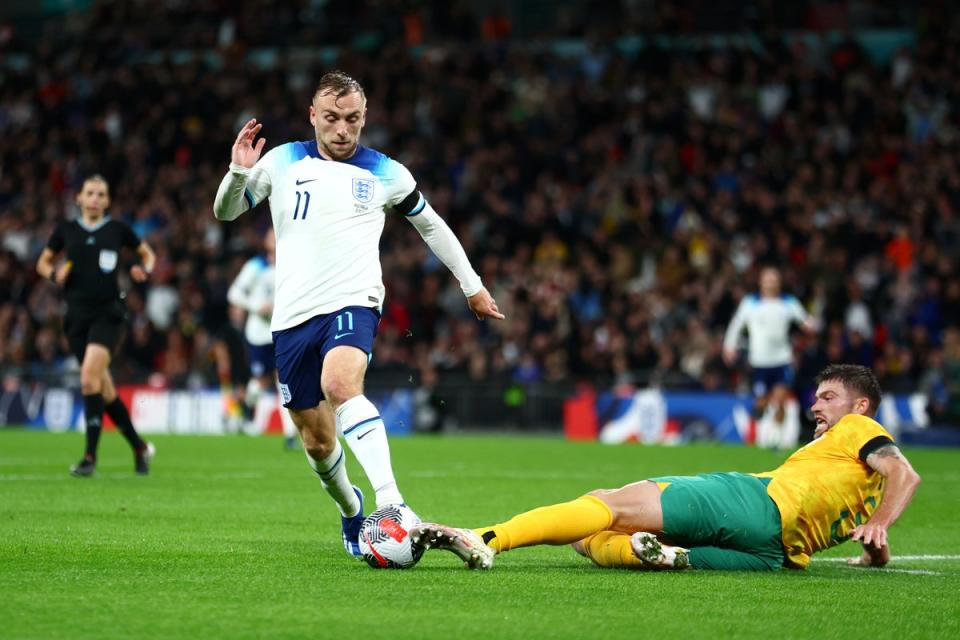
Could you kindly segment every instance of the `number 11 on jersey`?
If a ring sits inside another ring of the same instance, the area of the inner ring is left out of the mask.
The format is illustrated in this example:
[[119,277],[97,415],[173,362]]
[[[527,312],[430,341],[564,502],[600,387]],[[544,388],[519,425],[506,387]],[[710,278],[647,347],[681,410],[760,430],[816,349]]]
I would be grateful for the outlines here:
[[297,221],[298,216],[301,212],[300,207],[302,201],[303,203],[302,214],[299,219],[303,220],[306,218],[310,201],[310,193],[307,191],[296,191],[296,201],[293,215],[293,219]]

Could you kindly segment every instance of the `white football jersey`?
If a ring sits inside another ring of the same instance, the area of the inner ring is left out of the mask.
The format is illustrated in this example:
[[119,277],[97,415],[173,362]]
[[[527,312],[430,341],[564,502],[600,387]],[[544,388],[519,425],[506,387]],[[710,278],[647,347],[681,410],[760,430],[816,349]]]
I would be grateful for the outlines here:
[[424,202],[409,171],[400,163],[375,150],[360,145],[352,158],[344,161],[328,161],[318,153],[316,140],[285,143],[266,153],[249,172],[244,195],[251,209],[264,199],[269,198],[277,243],[275,301],[271,329],[276,331],[296,326],[315,316],[334,312],[348,306],[382,307],[385,293],[379,257],[379,243],[385,221],[385,210],[411,197],[419,198],[415,207],[423,208]]
[[724,349],[734,349],[742,330],[746,326],[748,333],[748,361],[751,366],[764,368],[784,366],[792,363],[792,349],[790,339],[790,327],[792,323],[802,324],[808,321],[809,316],[795,296],[785,295],[775,298],[763,298],[756,294],[751,294],[743,298],[726,332],[724,343]]
[[264,305],[273,303],[275,284],[275,266],[260,255],[247,261],[228,290],[227,298],[230,303],[247,311],[247,317],[245,327],[245,337],[251,345],[266,345],[272,343],[271,320],[269,316],[265,317],[258,312]]

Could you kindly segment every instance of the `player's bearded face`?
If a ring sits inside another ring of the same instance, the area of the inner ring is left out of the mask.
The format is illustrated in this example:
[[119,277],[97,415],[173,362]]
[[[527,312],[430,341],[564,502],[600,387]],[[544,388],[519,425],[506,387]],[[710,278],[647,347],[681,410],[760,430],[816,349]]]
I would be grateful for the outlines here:
[[332,91],[316,95],[310,109],[310,120],[314,127],[320,153],[329,159],[336,160],[344,160],[350,158],[356,151],[361,131],[365,123],[365,99],[360,92],[353,92],[338,98]]
[[821,383],[816,392],[816,400],[811,409],[814,416],[816,427],[814,438],[818,438],[837,423],[842,418],[846,415],[855,412],[856,400],[839,381],[827,381]]

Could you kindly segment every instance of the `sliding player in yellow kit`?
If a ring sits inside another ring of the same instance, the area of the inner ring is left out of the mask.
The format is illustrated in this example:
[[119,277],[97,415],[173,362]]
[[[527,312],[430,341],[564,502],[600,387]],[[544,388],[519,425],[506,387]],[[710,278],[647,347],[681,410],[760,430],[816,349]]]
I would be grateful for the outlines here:
[[470,530],[429,523],[419,525],[411,532],[414,543],[423,547],[447,549],[457,554],[472,568],[489,569],[497,552],[539,544],[569,544],[600,566],[662,569],[776,570],[783,566],[805,569],[813,553],[852,539],[861,541],[865,552],[850,563],[866,566],[883,566],[891,557],[886,533],[910,503],[920,478],[884,428],[873,419],[882,398],[878,382],[870,369],[856,365],[829,365],[817,377],[816,403],[811,408],[817,423],[813,441],[795,452],[776,470],[758,474],[718,473],[653,478],[612,490],[597,490],[570,502],[539,508],[516,516],[504,523]]

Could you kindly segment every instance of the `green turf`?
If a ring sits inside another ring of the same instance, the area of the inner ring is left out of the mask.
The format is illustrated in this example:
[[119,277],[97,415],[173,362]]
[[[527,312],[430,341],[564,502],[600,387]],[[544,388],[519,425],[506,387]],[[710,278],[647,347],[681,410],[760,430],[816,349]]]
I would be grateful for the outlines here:
[[[467,572],[450,553],[433,552],[411,571],[374,571],[344,555],[335,511],[299,453],[283,452],[277,438],[205,437],[160,437],[152,476],[134,477],[130,454],[116,434],[104,435],[97,478],[73,480],[65,472],[81,449],[81,436],[0,429],[0,638],[409,638],[702,638],[960,638],[960,561],[895,560],[889,568],[928,573],[903,573],[851,569],[837,563],[816,561],[808,571],[758,575],[726,573],[649,574],[596,568],[563,546],[521,549],[499,557],[492,572]],[[394,465],[406,498],[422,517],[472,527],[503,519],[520,510],[571,498],[596,487],[613,487],[648,476],[718,470],[759,471],[774,467],[784,456],[754,449],[714,446],[672,448],[575,444],[544,438],[449,437],[393,439]],[[891,532],[893,555],[958,554],[960,477],[957,450],[907,450],[924,481],[911,507]],[[858,550],[849,543],[823,556],[853,555]]]

